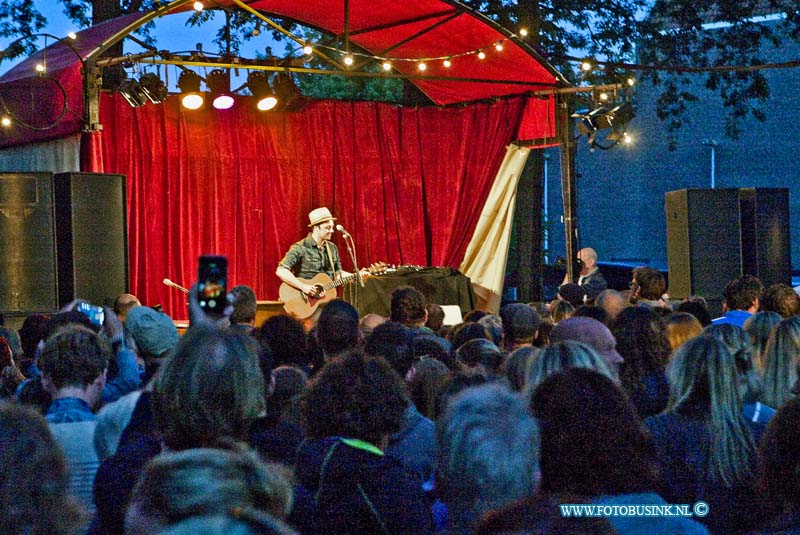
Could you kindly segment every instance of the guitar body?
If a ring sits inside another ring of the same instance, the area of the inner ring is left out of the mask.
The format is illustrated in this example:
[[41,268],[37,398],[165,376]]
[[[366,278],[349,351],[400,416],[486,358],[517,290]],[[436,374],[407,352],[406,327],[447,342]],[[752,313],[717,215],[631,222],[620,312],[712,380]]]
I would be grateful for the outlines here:
[[337,291],[335,287],[325,290],[325,287],[334,281],[324,273],[319,273],[310,280],[304,279],[297,279],[306,284],[314,285],[318,290],[317,296],[312,297],[305,294],[299,290],[285,283],[280,284],[279,295],[280,299],[284,304],[284,308],[288,314],[298,319],[305,319],[313,315],[319,306],[332,300],[337,297]]

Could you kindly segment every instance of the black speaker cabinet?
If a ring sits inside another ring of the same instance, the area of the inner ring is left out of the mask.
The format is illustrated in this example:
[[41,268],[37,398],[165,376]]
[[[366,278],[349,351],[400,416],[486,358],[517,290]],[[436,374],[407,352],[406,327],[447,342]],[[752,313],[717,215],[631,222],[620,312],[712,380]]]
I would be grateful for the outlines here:
[[86,299],[96,304],[110,303],[118,294],[128,292],[128,271],[125,176],[119,175],[84,173],[61,173],[54,176],[55,211],[58,277],[58,301],[60,307],[76,298]]
[[52,175],[48,173],[0,173],[0,311],[37,312],[51,311],[56,308],[56,257],[54,236]]
[[782,188],[742,188],[738,189],[692,189],[667,192],[665,200],[669,277],[669,292],[672,298],[683,298],[691,294],[703,295],[708,301],[713,314],[721,310],[722,290],[730,280],[743,274],[755,275],[767,286],[778,282],[791,283],[791,269],[789,235],[789,191]]
[[791,284],[791,272],[789,192],[788,188],[741,188],[739,192],[740,214],[743,260],[743,272],[758,277],[766,287],[776,283]]

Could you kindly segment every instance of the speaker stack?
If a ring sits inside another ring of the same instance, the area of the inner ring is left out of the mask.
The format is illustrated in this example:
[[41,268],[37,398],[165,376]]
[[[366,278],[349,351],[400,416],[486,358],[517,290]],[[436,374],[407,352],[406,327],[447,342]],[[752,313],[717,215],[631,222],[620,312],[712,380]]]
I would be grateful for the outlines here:
[[121,175],[82,173],[0,173],[0,311],[10,316],[53,311],[76,298],[83,298],[97,304],[107,303],[128,289],[125,177]]
[[743,274],[755,275],[766,286],[776,283],[791,283],[790,235],[789,230],[789,190],[785,188],[742,188],[738,189],[684,189],[666,193],[665,201],[670,297],[683,299],[691,294],[706,297],[712,315],[721,313],[722,291],[729,281]]

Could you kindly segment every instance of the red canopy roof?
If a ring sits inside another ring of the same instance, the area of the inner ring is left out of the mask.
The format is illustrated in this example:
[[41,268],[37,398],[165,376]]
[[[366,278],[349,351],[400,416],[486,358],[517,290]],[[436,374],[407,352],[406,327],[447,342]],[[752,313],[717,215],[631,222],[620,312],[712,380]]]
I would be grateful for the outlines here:
[[[436,104],[442,105],[515,95],[565,84],[563,78],[524,41],[463,4],[448,0],[337,0],[333,1],[261,0],[244,0],[248,6],[270,17],[288,18],[339,36],[347,33],[349,41],[372,55],[393,58],[393,70],[405,75],[419,77],[410,79]],[[0,94],[9,110],[25,109],[40,115],[36,120],[44,125],[56,118],[62,107],[63,98],[57,90],[54,99],[32,97],[31,85],[42,84],[32,67],[47,57],[48,75],[59,82],[67,95],[68,113],[57,127],[41,131],[20,131],[0,137],[0,147],[58,137],[79,131],[81,127],[83,89],[80,68],[82,59],[96,55],[100,47],[118,41],[157,15],[161,16],[191,8],[190,0],[177,0],[157,10],[124,16],[81,31],[73,44],[74,51],[63,43],[54,44],[21,63],[0,78]],[[418,69],[418,61],[400,61],[406,59],[418,60],[423,58],[441,58],[426,62],[427,68],[422,74]],[[214,5],[237,7],[232,0],[215,0]],[[453,58],[450,68],[443,66],[443,58]],[[477,50],[485,50],[486,59],[478,59]],[[497,51],[493,45],[502,41],[503,51]],[[330,56],[338,56],[337,52],[322,50]]]

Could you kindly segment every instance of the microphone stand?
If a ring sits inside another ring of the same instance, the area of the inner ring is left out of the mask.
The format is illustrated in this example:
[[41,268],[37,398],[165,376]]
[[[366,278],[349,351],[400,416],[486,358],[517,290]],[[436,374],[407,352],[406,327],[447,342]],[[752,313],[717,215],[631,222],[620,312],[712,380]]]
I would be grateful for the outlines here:
[[365,284],[361,275],[358,265],[355,250],[355,246],[351,236],[348,232],[347,234],[343,234],[345,243],[354,266],[356,274],[356,277],[361,287],[365,287]]

